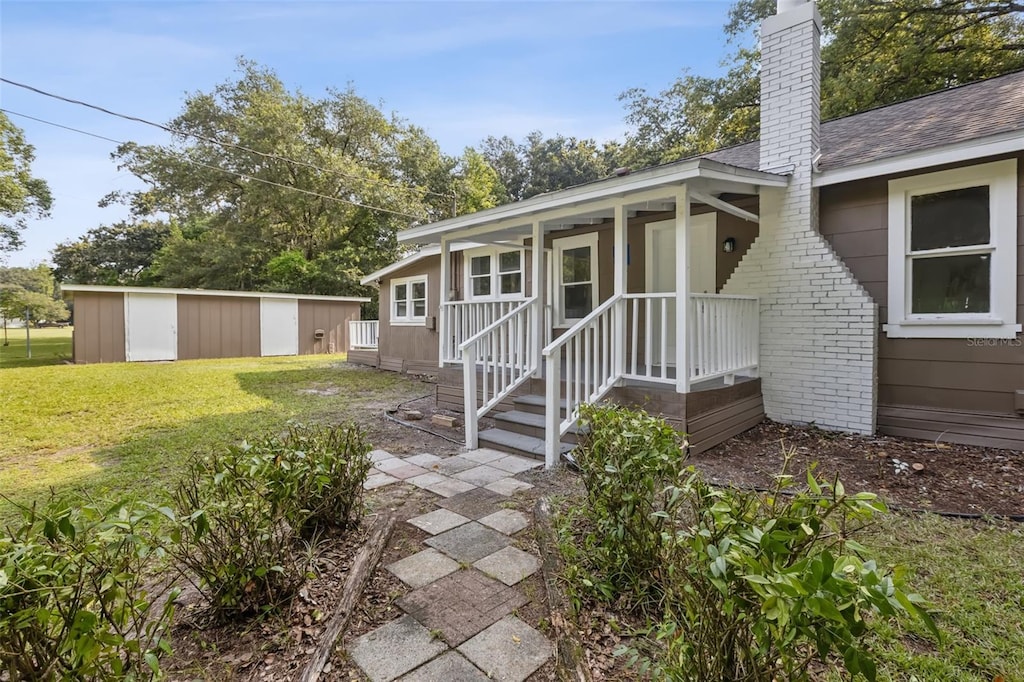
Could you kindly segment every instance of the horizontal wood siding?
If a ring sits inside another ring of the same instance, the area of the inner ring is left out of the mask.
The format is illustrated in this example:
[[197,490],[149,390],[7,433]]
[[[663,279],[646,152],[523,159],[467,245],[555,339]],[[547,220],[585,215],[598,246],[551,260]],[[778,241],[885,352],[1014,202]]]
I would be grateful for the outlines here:
[[[941,420],[920,418],[908,422],[886,417],[894,406],[917,407],[943,411],[934,415],[963,413],[968,420],[977,412],[1000,413],[1015,421],[1014,392],[1024,388],[1024,344],[1019,336],[1014,340],[928,339],[890,339],[879,329],[878,396],[878,427],[882,433],[932,439],[945,431]],[[887,322],[888,216],[888,180],[913,174],[853,182],[820,189],[820,221],[822,233],[879,306],[881,323]],[[1024,245],[1024,157],[1018,154],[1018,323],[1024,318],[1024,278],[1020,275]],[[996,160],[992,158],[959,165],[964,166]],[[975,437],[963,432],[963,442]],[[930,172],[956,166],[926,169]]]
[[[422,368],[429,364],[436,370],[439,356],[439,336],[436,328],[440,297],[440,255],[423,259],[389,275],[380,281],[379,298],[379,327],[378,348],[381,358],[381,367],[394,371],[405,371],[404,362],[410,362],[415,367]],[[392,325],[390,321],[391,305],[391,284],[392,280],[423,274],[427,274],[427,297],[426,314],[435,320],[434,329],[429,329],[424,325]],[[385,368],[385,358],[389,359]]]
[[879,430],[889,435],[940,442],[947,442],[1024,451],[1024,420],[1014,416],[998,414],[927,408],[895,406],[880,406],[878,412]]
[[237,357],[260,357],[260,301],[256,298],[216,296],[201,296],[179,295],[177,299],[178,349],[178,359],[224,358]]
[[347,360],[352,363],[375,367],[379,366],[379,355],[377,350],[349,350],[347,354]]
[[126,362],[125,335],[124,293],[91,292],[77,292],[74,297],[73,359],[75,363]]
[[[339,354],[347,352],[349,345],[349,320],[360,320],[360,305],[356,302],[344,302],[309,300],[298,300],[298,349],[300,355],[317,354]],[[323,339],[316,339],[316,330],[324,330]]]

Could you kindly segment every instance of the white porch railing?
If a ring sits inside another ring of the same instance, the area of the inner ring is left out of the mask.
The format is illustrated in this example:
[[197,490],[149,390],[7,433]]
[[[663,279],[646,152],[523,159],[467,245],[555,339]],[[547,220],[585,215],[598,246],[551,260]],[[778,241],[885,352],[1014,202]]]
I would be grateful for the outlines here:
[[[560,439],[578,419],[580,406],[600,400],[621,378],[620,357],[621,347],[616,348],[616,330],[621,318],[623,300],[622,296],[613,296],[542,350],[545,363],[546,393],[545,433],[546,443],[546,464],[548,468],[554,465],[560,449]],[[566,371],[564,383],[562,377],[563,353]],[[565,400],[564,417],[560,413],[562,399]]]
[[626,313],[627,328],[629,332],[624,378],[674,384],[675,328],[675,316],[676,296],[674,292],[658,293],[625,294],[623,303]]
[[440,353],[442,363],[449,362],[453,363],[462,361],[460,347],[464,342],[490,326],[511,311],[522,305],[526,298],[488,301],[455,301],[443,303],[440,308],[440,329],[442,333]]
[[374,350],[378,348],[379,328],[379,320],[349,320],[349,350]]
[[[458,349],[463,364],[466,441],[467,447],[477,448],[478,420],[534,374],[538,366],[534,353],[534,335],[533,312],[533,305],[538,305],[536,297],[524,301],[463,342]],[[478,384],[478,369],[480,373]]]
[[728,384],[736,373],[756,369],[759,363],[759,301],[757,297],[708,294],[691,294],[690,318],[688,327],[690,336],[688,363],[691,381],[702,381],[724,376]]

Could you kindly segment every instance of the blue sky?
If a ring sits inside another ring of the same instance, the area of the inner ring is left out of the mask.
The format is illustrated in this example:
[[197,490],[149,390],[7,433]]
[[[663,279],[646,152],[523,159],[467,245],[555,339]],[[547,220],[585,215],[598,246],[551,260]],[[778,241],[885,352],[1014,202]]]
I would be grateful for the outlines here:
[[[7,78],[125,113],[165,123],[179,113],[185,94],[205,90],[232,77],[236,58],[242,56],[274,69],[289,87],[319,96],[328,88],[352,85],[358,94],[422,127],[452,155],[492,134],[520,138],[532,130],[605,140],[621,137],[625,129],[619,93],[633,86],[662,90],[686,67],[699,74],[716,74],[728,49],[722,32],[729,6],[728,0],[657,2],[255,2],[62,2],[5,0],[0,7],[0,72]],[[53,245],[127,216],[123,207],[97,208],[97,201],[111,190],[136,188],[136,180],[109,160],[115,145],[10,115],[36,149],[35,174],[47,179],[56,198],[52,218],[33,223],[25,234],[27,248],[8,257],[10,266],[45,261]],[[0,84],[0,107],[121,140],[160,144],[168,138],[160,131]]]

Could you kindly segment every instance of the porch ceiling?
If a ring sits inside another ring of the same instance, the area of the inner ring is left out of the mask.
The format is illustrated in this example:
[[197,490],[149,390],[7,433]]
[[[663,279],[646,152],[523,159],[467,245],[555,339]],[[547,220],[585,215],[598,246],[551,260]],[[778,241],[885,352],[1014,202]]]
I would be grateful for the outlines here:
[[743,194],[757,194],[760,187],[782,187],[788,183],[788,176],[745,169],[704,159],[694,159],[582,185],[468,215],[407,229],[398,233],[398,241],[405,243],[428,244],[439,243],[442,237],[464,239],[486,235],[487,241],[500,241],[520,238],[529,235],[534,221],[540,221],[548,232],[589,223],[599,223],[613,217],[616,206],[625,205],[630,212],[674,210],[674,196],[681,186],[688,185],[697,195],[692,203],[700,203],[699,196],[715,198],[724,193]]

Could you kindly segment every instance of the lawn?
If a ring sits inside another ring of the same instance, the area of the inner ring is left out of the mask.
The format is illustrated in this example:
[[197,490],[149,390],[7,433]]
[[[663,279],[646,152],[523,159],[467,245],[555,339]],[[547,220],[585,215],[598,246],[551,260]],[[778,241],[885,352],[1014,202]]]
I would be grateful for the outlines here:
[[70,361],[72,354],[72,328],[30,329],[32,358],[27,358],[26,343],[26,330],[22,328],[7,328],[7,346],[0,340],[0,370],[18,368],[59,364],[65,361]]
[[[172,363],[123,363],[86,365],[8,366],[6,352],[0,378],[0,421],[4,431],[0,446],[0,494],[22,504],[45,499],[51,487],[61,493],[83,492],[107,498],[134,495],[150,500],[173,485],[187,457],[255,435],[278,430],[289,420],[338,422],[353,420],[372,422],[386,407],[430,391],[420,383],[396,374],[372,371],[345,364],[338,356],[315,356],[184,361]],[[0,499],[0,525],[17,515],[13,505]]]

